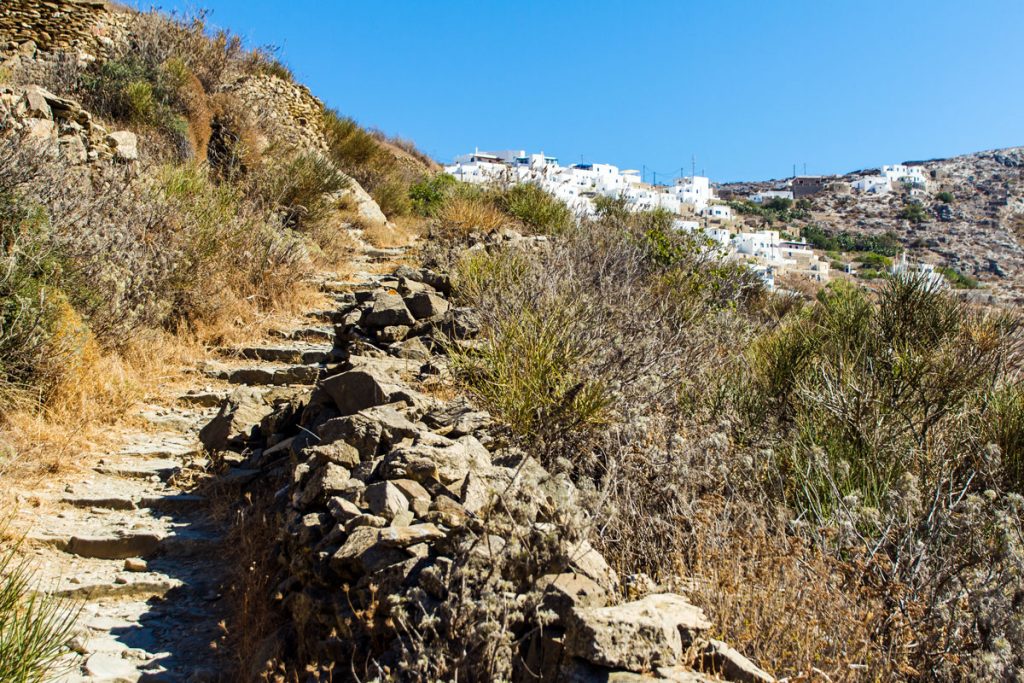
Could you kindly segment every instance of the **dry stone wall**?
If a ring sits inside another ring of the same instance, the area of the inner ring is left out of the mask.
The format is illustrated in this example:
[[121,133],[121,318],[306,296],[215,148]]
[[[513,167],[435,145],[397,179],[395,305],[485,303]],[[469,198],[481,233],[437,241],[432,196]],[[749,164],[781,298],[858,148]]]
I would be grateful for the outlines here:
[[47,52],[80,50],[91,52],[108,41],[116,23],[117,11],[108,3],[101,0],[4,0],[0,5],[0,51],[9,53],[37,49]]
[[240,466],[274,494],[270,512],[278,523],[279,580],[273,598],[289,625],[280,658],[300,653],[298,665],[319,662],[325,680],[707,681],[721,679],[766,683],[773,678],[722,642],[709,638],[710,622],[685,596],[662,592],[649,578],[631,577],[629,592],[605,559],[584,539],[576,487],[564,476],[554,476],[527,454],[501,445],[500,431],[489,416],[464,399],[443,400],[423,390],[446,366],[441,350],[449,343],[473,345],[480,330],[474,310],[451,306],[448,279],[431,271],[404,267],[369,288],[338,296],[338,309],[328,313],[337,330],[333,364],[310,393],[269,413],[260,405],[251,411],[242,392],[230,398],[204,433],[212,445],[232,443],[247,457]]

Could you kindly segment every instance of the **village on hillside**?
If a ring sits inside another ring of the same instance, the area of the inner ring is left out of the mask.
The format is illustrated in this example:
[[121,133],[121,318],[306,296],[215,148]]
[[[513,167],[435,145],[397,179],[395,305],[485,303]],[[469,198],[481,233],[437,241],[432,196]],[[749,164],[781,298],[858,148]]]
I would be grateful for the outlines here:
[[[647,183],[639,170],[624,170],[610,164],[581,162],[563,166],[555,156],[521,150],[476,151],[458,156],[444,171],[463,183],[496,184],[535,183],[559,199],[580,216],[590,216],[597,211],[596,197],[620,198],[633,211],[665,210],[677,215],[673,226],[682,232],[700,232],[710,239],[723,257],[743,260],[759,273],[769,289],[775,289],[777,279],[825,284],[838,273],[847,278],[857,274],[853,267],[830,258],[803,238],[775,229],[750,229],[744,215],[762,208],[787,210],[808,203],[810,198],[839,182],[839,177],[797,176],[739,195],[731,191],[720,197],[709,177],[693,175],[676,178],[671,185]],[[930,181],[922,167],[903,164],[884,165],[878,173],[864,174],[839,189],[869,198],[884,197],[898,188],[913,196],[926,196]],[[934,264],[909,262],[904,252],[895,259],[885,259],[883,266],[891,272],[913,271],[940,285],[946,281]]]

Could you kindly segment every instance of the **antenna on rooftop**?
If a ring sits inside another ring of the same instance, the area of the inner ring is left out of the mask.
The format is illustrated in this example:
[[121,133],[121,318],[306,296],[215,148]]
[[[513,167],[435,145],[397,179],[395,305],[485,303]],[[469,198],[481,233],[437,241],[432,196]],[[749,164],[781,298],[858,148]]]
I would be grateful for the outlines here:
[[691,154],[691,177],[692,179],[695,175],[695,154]]
[[805,161],[803,164],[803,175],[807,176],[807,166]]
[[792,175],[795,179],[796,175],[796,165],[794,162],[793,166],[793,170]]

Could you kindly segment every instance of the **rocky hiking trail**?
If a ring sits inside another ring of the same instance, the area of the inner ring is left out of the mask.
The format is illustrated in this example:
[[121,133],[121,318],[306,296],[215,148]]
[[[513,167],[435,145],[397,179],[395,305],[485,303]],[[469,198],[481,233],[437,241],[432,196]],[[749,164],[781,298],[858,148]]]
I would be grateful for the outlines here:
[[101,454],[82,456],[73,480],[45,481],[34,490],[17,492],[19,512],[12,529],[25,535],[24,551],[40,572],[41,587],[73,600],[81,608],[74,641],[59,681],[105,683],[148,681],[216,681],[229,671],[228,657],[218,649],[226,607],[221,588],[226,575],[226,525],[215,509],[217,497],[235,495],[257,472],[238,466],[242,456],[235,455],[224,473],[207,481],[200,494],[194,483],[211,468],[199,435],[229,394],[240,389],[270,405],[309,390],[333,359],[334,330],[330,303],[359,289],[376,287],[384,270],[403,257],[408,248],[377,249],[360,242],[352,263],[353,276],[342,278],[326,272],[317,278],[328,308],[310,311],[286,325],[266,330],[265,342],[217,351],[219,356],[190,373],[192,386],[174,401],[139,406],[134,422],[145,426],[117,434],[118,447]]

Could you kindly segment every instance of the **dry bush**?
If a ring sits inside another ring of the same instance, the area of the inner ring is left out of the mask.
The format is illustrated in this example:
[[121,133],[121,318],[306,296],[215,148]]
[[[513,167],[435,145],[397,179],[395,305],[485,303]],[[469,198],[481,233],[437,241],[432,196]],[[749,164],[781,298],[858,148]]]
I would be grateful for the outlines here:
[[431,234],[441,239],[457,239],[464,238],[474,232],[491,233],[510,223],[509,217],[498,209],[487,197],[453,196],[445,203],[438,213],[437,218],[431,226]]
[[[875,300],[851,288],[829,287],[811,307],[757,293],[746,273],[660,228],[660,216],[625,217],[609,212],[577,238],[573,230],[543,249],[473,253],[459,268],[459,293],[480,312],[488,337],[481,350],[455,352],[456,374],[495,415],[524,437],[520,444],[551,466],[574,472],[596,522],[595,542],[621,573],[644,571],[672,587],[687,585],[736,646],[779,675],[860,679],[1011,680],[1024,669],[1024,620],[1019,609],[1024,560],[1018,449],[1023,441],[1013,368],[1020,367],[1020,342],[1015,319],[978,312],[917,280],[890,280]],[[601,382],[609,399],[606,420],[579,422],[566,395],[567,375],[580,391]],[[549,326],[558,330],[556,344],[543,343]],[[544,355],[545,348],[574,352],[568,356]],[[531,391],[508,390],[525,382]]]
[[379,248],[407,247],[411,245],[421,237],[425,226],[423,220],[410,216],[404,216],[385,224],[374,223],[362,225],[362,237],[372,245]]

